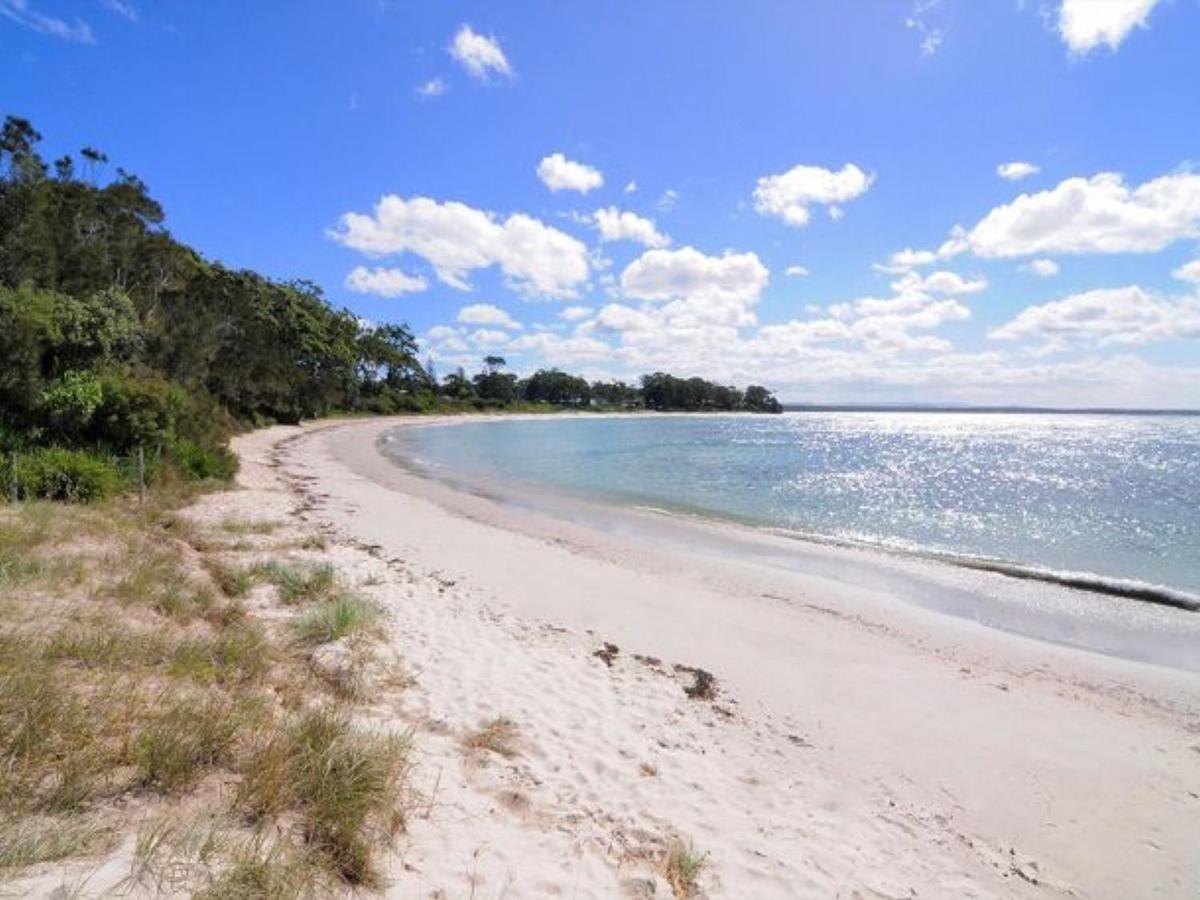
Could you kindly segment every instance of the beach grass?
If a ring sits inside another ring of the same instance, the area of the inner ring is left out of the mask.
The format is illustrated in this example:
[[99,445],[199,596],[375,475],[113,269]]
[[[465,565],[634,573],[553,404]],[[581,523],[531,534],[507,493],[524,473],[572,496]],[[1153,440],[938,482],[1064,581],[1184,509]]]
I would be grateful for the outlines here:
[[664,875],[676,898],[683,900],[696,896],[699,889],[699,880],[708,864],[708,854],[697,851],[692,843],[676,840],[668,849],[664,864]]
[[[327,897],[338,884],[383,885],[377,854],[404,825],[410,805],[411,747],[407,737],[366,733],[347,718],[351,698],[335,691],[294,650],[297,635],[305,646],[350,637],[361,642],[374,636],[381,610],[342,588],[331,565],[270,560],[238,567],[215,555],[209,532],[171,512],[116,500],[86,508],[37,503],[0,507],[0,849],[0,872],[6,880],[34,865],[111,852],[137,828],[131,808],[187,814],[183,818],[220,819],[231,839],[168,827],[139,831],[136,843],[146,879],[152,868],[191,870],[197,897]],[[272,626],[250,615],[240,601],[259,581],[276,584],[283,611],[299,606],[284,622]],[[255,841],[263,828],[279,836],[268,846]],[[233,791],[202,789],[204,784],[232,784]],[[319,711],[337,702],[340,715]]]
[[342,593],[325,600],[306,612],[295,624],[296,633],[302,643],[311,646],[328,643],[367,632],[374,627],[380,616],[380,610],[376,605],[351,593]]

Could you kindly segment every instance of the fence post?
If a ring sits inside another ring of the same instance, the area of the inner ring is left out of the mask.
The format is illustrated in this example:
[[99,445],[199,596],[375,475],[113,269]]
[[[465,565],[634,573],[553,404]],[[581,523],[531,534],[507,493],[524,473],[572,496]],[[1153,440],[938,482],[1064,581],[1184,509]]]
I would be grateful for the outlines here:
[[139,444],[137,450],[137,465],[139,498],[139,502],[144,504],[146,492],[144,451],[143,446]]

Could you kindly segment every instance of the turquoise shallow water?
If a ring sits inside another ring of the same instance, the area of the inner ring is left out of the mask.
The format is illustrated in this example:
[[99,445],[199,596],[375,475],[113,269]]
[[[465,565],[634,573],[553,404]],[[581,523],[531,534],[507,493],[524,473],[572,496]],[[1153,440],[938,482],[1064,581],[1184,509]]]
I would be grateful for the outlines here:
[[407,457],[430,469],[548,487],[605,501],[696,513],[825,538],[958,559],[967,558],[1014,564],[1047,574],[1080,573],[1123,590],[1153,584],[1191,598],[1200,597],[1200,417],[1036,414],[832,412],[753,416],[587,418],[574,417],[478,422],[400,430],[396,444]]

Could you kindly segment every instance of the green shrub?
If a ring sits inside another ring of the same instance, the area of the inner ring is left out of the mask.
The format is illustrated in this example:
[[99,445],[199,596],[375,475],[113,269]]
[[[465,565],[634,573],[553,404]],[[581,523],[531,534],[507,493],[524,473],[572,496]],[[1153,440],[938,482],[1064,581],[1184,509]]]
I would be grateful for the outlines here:
[[190,441],[180,441],[171,448],[171,457],[179,468],[188,476],[197,480],[213,479],[228,480],[235,475],[238,467],[236,456],[226,448],[209,448]]
[[[116,463],[109,457],[91,453],[60,448],[46,448],[16,457],[15,478],[4,478],[5,482],[13,481],[20,499],[45,499],[87,503],[112,497],[120,488],[120,477]],[[11,487],[6,483],[6,490],[11,491]]]

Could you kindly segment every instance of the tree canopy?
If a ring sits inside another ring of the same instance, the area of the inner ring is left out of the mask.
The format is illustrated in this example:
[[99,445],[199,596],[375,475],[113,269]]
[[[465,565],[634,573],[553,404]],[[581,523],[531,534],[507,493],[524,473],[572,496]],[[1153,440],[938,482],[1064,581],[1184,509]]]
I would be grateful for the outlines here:
[[252,271],[228,268],[171,237],[163,210],[140,179],[118,167],[107,179],[108,156],[91,146],[47,164],[38,152],[41,136],[28,121],[9,115],[0,134],[0,447],[60,444],[124,453],[136,446],[220,448],[237,423],[293,422],[338,411],[397,412],[444,408],[508,408],[521,404],[543,407],[778,412],[779,404],[764,387],[736,388],[659,373],[643,376],[639,385],[588,380],[551,368],[520,379],[500,356],[487,356],[479,373],[469,378],[460,368],[440,380],[418,361],[418,342],[406,325],[365,323],[348,310],[333,307],[311,281],[276,281]]

